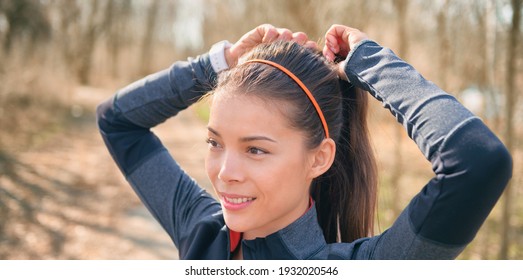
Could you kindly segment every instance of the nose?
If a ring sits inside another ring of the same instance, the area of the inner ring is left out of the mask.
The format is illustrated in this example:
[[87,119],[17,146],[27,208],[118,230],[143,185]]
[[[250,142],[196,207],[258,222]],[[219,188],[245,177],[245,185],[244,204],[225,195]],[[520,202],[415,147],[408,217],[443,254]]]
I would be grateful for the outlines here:
[[226,183],[238,182],[242,182],[244,178],[243,168],[240,157],[234,153],[229,152],[224,154],[223,157],[218,175],[218,179]]

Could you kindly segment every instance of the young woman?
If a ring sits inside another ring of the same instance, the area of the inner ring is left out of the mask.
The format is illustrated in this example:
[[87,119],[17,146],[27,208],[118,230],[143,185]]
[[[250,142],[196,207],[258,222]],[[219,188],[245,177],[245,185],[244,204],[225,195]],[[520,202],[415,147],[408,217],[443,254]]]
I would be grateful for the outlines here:
[[[451,259],[456,257],[473,238],[501,194],[512,173],[511,158],[504,146],[486,126],[452,97],[428,81],[389,50],[366,38],[364,33],[345,26],[333,25],[326,34],[326,44],[322,55],[304,34],[263,25],[246,34],[232,46],[223,43],[213,46],[211,52],[185,62],[178,62],[168,69],[145,78],[117,92],[115,96],[98,107],[98,121],[102,136],[112,156],[140,198],[173,239],[182,259]],[[383,103],[404,127],[432,165],[435,175],[412,200],[391,228],[379,235],[371,237],[376,197],[376,170],[366,128],[366,102],[368,93]],[[188,107],[208,91],[212,99],[208,131],[209,150],[206,160],[206,169],[219,201],[199,187],[178,165],[150,129]],[[343,62],[334,64],[336,57]]]

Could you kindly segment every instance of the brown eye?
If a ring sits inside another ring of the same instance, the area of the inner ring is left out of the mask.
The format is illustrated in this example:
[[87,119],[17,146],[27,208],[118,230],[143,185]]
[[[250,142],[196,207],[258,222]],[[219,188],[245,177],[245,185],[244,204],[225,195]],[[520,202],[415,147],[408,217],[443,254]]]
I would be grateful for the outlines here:
[[218,143],[218,142],[211,138],[208,138],[206,141],[206,143],[208,143],[210,148],[218,148],[221,146]]
[[248,153],[256,155],[261,155],[269,153],[261,149],[254,147],[249,147],[248,149]]

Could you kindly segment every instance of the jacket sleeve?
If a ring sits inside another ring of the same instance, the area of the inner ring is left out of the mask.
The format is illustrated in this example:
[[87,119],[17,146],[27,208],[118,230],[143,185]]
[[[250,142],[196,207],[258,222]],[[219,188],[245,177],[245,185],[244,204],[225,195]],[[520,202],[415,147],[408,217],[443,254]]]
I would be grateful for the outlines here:
[[181,110],[198,100],[200,96],[210,90],[216,79],[216,74],[212,69],[208,55],[203,55],[198,58],[176,63],[168,69],[146,77],[120,90],[111,98],[97,107],[97,120],[102,137],[111,155],[126,178],[142,201],[171,237],[178,248],[183,247],[183,241],[198,221],[220,210],[219,204],[182,170],[156,136],[151,132],[150,128],[177,114]]
[[382,47],[372,41],[363,41],[349,54],[345,71],[350,81],[357,86],[368,91],[387,108],[403,126],[425,156],[431,163],[435,175],[411,201],[392,227],[379,236],[366,243],[367,248],[363,248],[370,258],[383,259],[451,259],[456,257],[473,238],[497,201],[512,175],[512,160],[507,150],[498,138],[491,132],[481,120],[466,109],[453,97],[422,77],[413,67],[400,59],[390,50]]

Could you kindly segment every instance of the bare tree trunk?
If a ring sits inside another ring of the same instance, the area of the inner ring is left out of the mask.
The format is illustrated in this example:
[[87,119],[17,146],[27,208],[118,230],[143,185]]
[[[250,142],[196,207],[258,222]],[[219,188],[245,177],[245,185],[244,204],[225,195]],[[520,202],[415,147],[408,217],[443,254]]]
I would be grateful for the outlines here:
[[493,1],[486,1],[485,14],[485,22],[486,26],[485,35],[485,58],[486,66],[484,70],[484,75],[487,85],[493,86],[495,81],[495,77],[496,71],[495,72],[496,60],[496,31],[497,27],[496,12],[496,3]]
[[155,29],[156,29],[157,17],[160,1],[158,0],[152,0],[147,13],[145,33],[143,38],[140,59],[140,69],[141,75],[148,75],[151,71],[151,62],[153,59],[152,45],[156,34]]
[[486,92],[486,96],[484,104],[484,112],[487,112],[487,104],[494,104],[489,107],[494,109],[493,115],[488,116],[492,122],[492,127],[502,127],[500,120],[501,111],[499,101],[497,98],[497,93],[495,89],[496,77],[499,71],[496,71],[497,65],[497,57],[496,46],[498,42],[497,36],[496,1],[486,1],[486,30],[485,34],[486,38],[485,59],[486,63],[485,72],[485,77],[489,88]]
[[109,71],[111,77],[116,78],[119,76],[120,55],[125,35],[129,33],[126,31],[130,29],[128,27],[130,24],[130,17],[132,10],[132,2],[125,0],[126,1],[108,0],[105,12],[105,18],[103,24],[103,29],[106,30],[106,44],[110,62]]
[[449,0],[444,0],[443,5],[439,10],[437,14],[437,31],[439,44],[439,48],[440,56],[439,54],[438,75],[438,81],[439,85],[442,89],[447,90],[447,74],[448,67],[450,63],[450,41],[449,36],[447,31],[448,19],[447,19],[449,4]]
[[80,60],[78,70],[78,76],[80,83],[84,84],[88,84],[90,81],[90,77],[92,65],[92,59],[99,31],[99,27],[96,21],[96,15],[98,12],[99,0],[92,0],[91,5],[91,9],[89,17],[88,22],[84,35],[82,39],[82,45],[78,47],[82,50],[79,53]]
[[81,11],[78,5],[75,1],[65,1],[60,1],[54,3],[59,11],[60,16],[59,31],[59,44],[61,47],[61,51],[63,55],[63,58],[68,67],[71,71],[75,71],[77,69],[77,65],[75,50],[75,42],[78,38],[75,38],[75,41],[70,38],[74,35],[78,35],[81,31],[79,26],[78,17],[80,19]]
[[[507,46],[506,85],[505,133],[505,144],[511,153],[514,149],[514,125],[513,121],[514,117],[514,111],[517,100],[516,92],[515,88],[517,54],[521,9],[521,4],[522,0],[512,0],[512,11],[513,9],[512,25],[509,34],[509,41]],[[499,255],[500,259],[509,259],[509,250],[511,235],[511,230],[510,223],[512,203],[512,184],[509,182],[504,194],[503,206],[502,227],[501,236],[502,234],[501,246]]]
[[[117,5],[114,0],[108,0],[107,5],[105,11],[105,16],[103,25],[108,34],[106,42],[109,55],[110,65],[110,74],[113,78],[117,76],[118,69],[117,66],[119,59],[118,53],[120,38],[120,34],[118,31],[116,19],[120,18]],[[125,3],[129,1],[125,1]]]
[[[402,207],[401,202],[401,196],[400,181],[403,168],[402,148],[403,136],[404,131],[402,127],[395,126],[395,138],[394,161],[391,177],[392,195],[392,209],[395,217],[399,216]],[[399,57],[405,59],[408,51],[408,41],[406,29],[408,0],[394,0],[394,4],[398,17],[397,31],[398,43],[398,47],[397,52]]]
[[0,3],[0,15],[2,15],[7,24],[5,35],[0,33],[0,38],[4,36],[2,45],[4,54],[9,55],[13,45],[17,43],[16,41],[23,38],[24,34],[29,36],[30,40],[26,45],[25,57],[32,56],[36,47],[38,41],[44,39],[49,39],[51,36],[51,26],[49,20],[45,14],[44,4],[37,1],[23,0],[2,0]]

